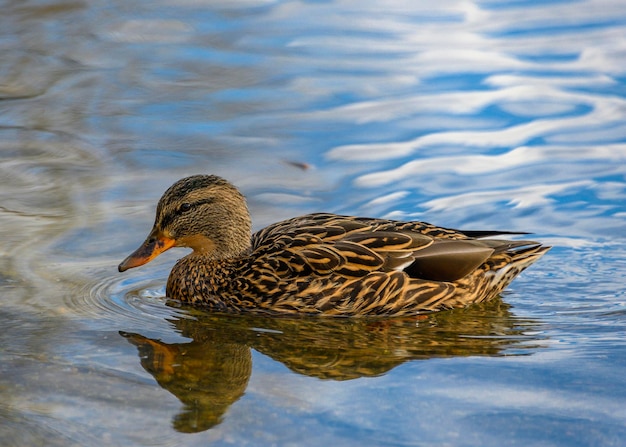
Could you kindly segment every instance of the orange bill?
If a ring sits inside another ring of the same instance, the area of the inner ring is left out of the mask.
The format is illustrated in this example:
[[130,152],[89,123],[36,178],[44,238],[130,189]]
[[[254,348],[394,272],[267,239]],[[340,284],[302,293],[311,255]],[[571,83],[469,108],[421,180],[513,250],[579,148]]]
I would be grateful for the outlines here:
[[175,240],[165,236],[160,232],[153,231],[139,248],[125,259],[118,267],[119,272],[123,272],[131,268],[137,267],[146,264],[159,255],[175,245]]

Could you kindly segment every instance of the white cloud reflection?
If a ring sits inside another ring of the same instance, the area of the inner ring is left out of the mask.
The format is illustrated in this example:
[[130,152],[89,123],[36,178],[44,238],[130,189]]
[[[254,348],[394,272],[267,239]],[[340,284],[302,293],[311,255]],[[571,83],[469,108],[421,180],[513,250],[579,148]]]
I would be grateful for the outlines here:
[[[323,153],[329,167],[345,168],[359,193],[346,208],[399,216],[444,212],[446,208],[474,205],[473,213],[490,215],[503,204],[517,218],[535,208],[535,217],[559,232],[563,221],[582,232],[606,228],[615,235],[624,211],[626,175],[626,102],[621,84],[626,70],[626,10],[621,2],[605,0],[508,5],[499,3],[462,1],[422,4],[411,2],[386,2],[384,10],[379,3],[346,1],[279,6],[268,18],[268,22],[308,17],[301,33],[291,33],[285,44],[289,63],[313,69],[292,81],[291,88],[303,96],[320,95],[329,102],[289,117],[293,120],[339,125],[355,129],[349,138],[340,139]],[[306,27],[313,17],[323,17],[314,30]],[[603,193],[608,182],[614,184],[610,198]]]
[[414,178],[425,173],[431,176],[435,173],[441,173],[450,172],[461,175],[478,175],[488,173],[496,173],[533,164],[548,163],[557,167],[556,171],[563,168],[567,163],[595,162],[606,163],[615,162],[614,169],[601,167],[603,174],[623,172],[622,162],[626,159],[626,143],[601,146],[585,146],[573,148],[569,146],[528,146],[518,147],[502,154],[488,155],[461,155],[446,157],[434,157],[410,161],[394,169],[363,175],[357,178],[356,185],[366,187],[375,187],[400,181],[405,178]]

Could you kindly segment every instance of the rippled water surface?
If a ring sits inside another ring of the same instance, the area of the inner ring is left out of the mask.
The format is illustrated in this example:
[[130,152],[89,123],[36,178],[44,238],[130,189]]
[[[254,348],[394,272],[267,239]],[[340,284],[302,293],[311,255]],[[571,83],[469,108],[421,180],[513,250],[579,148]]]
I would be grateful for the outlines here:
[[[621,1],[478,2],[342,1],[28,1],[4,1],[0,23],[0,439],[5,446],[193,446],[208,445],[622,446],[626,444],[626,54],[626,9]],[[555,247],[494,302],[416,319],[318,321],[213,315],[178,306],[163,297],[169,267],[183,252],[169,252],[145,268],[119,274],[115,266],[142,241],[151,226],[156,199],[176,179],[194,173],[215,173],[230,179],[247,194],[256,229],[279,219],[316,211],[423,220],[451,227],[524,231]]]

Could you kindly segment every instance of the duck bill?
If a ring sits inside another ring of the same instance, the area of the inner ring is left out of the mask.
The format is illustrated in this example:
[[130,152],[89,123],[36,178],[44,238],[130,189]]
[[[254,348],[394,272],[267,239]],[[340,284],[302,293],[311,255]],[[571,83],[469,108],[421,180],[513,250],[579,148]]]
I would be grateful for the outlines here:
[[175,239],[169,238],[162,234],[161,232],[153,230],[143,244],[123,261],[117,268],[121,272],[146,264],[162,253],[169,249],[175,245]]

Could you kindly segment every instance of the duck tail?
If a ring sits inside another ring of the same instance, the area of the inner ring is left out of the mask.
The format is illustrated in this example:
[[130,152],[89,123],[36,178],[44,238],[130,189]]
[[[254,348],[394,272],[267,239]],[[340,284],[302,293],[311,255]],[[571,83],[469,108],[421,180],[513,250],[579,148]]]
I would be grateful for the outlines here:
[[457,290],[457,299],[460,303],[464,299],[467,304],[490,300],[502,292],[519,274],[545,254],[551,247],[532,241],[482,240],[494,249],[494,253],[472,274],[466,276],[456,282]]
[[532,241],[500,241],[501,245],[495,247],[494,254],[485,264],[486,275],[485,276],[490,286],[491,291],[488,298],[490,298],[498,294],[508,286],[514,278],[544,255],[551,247]]

